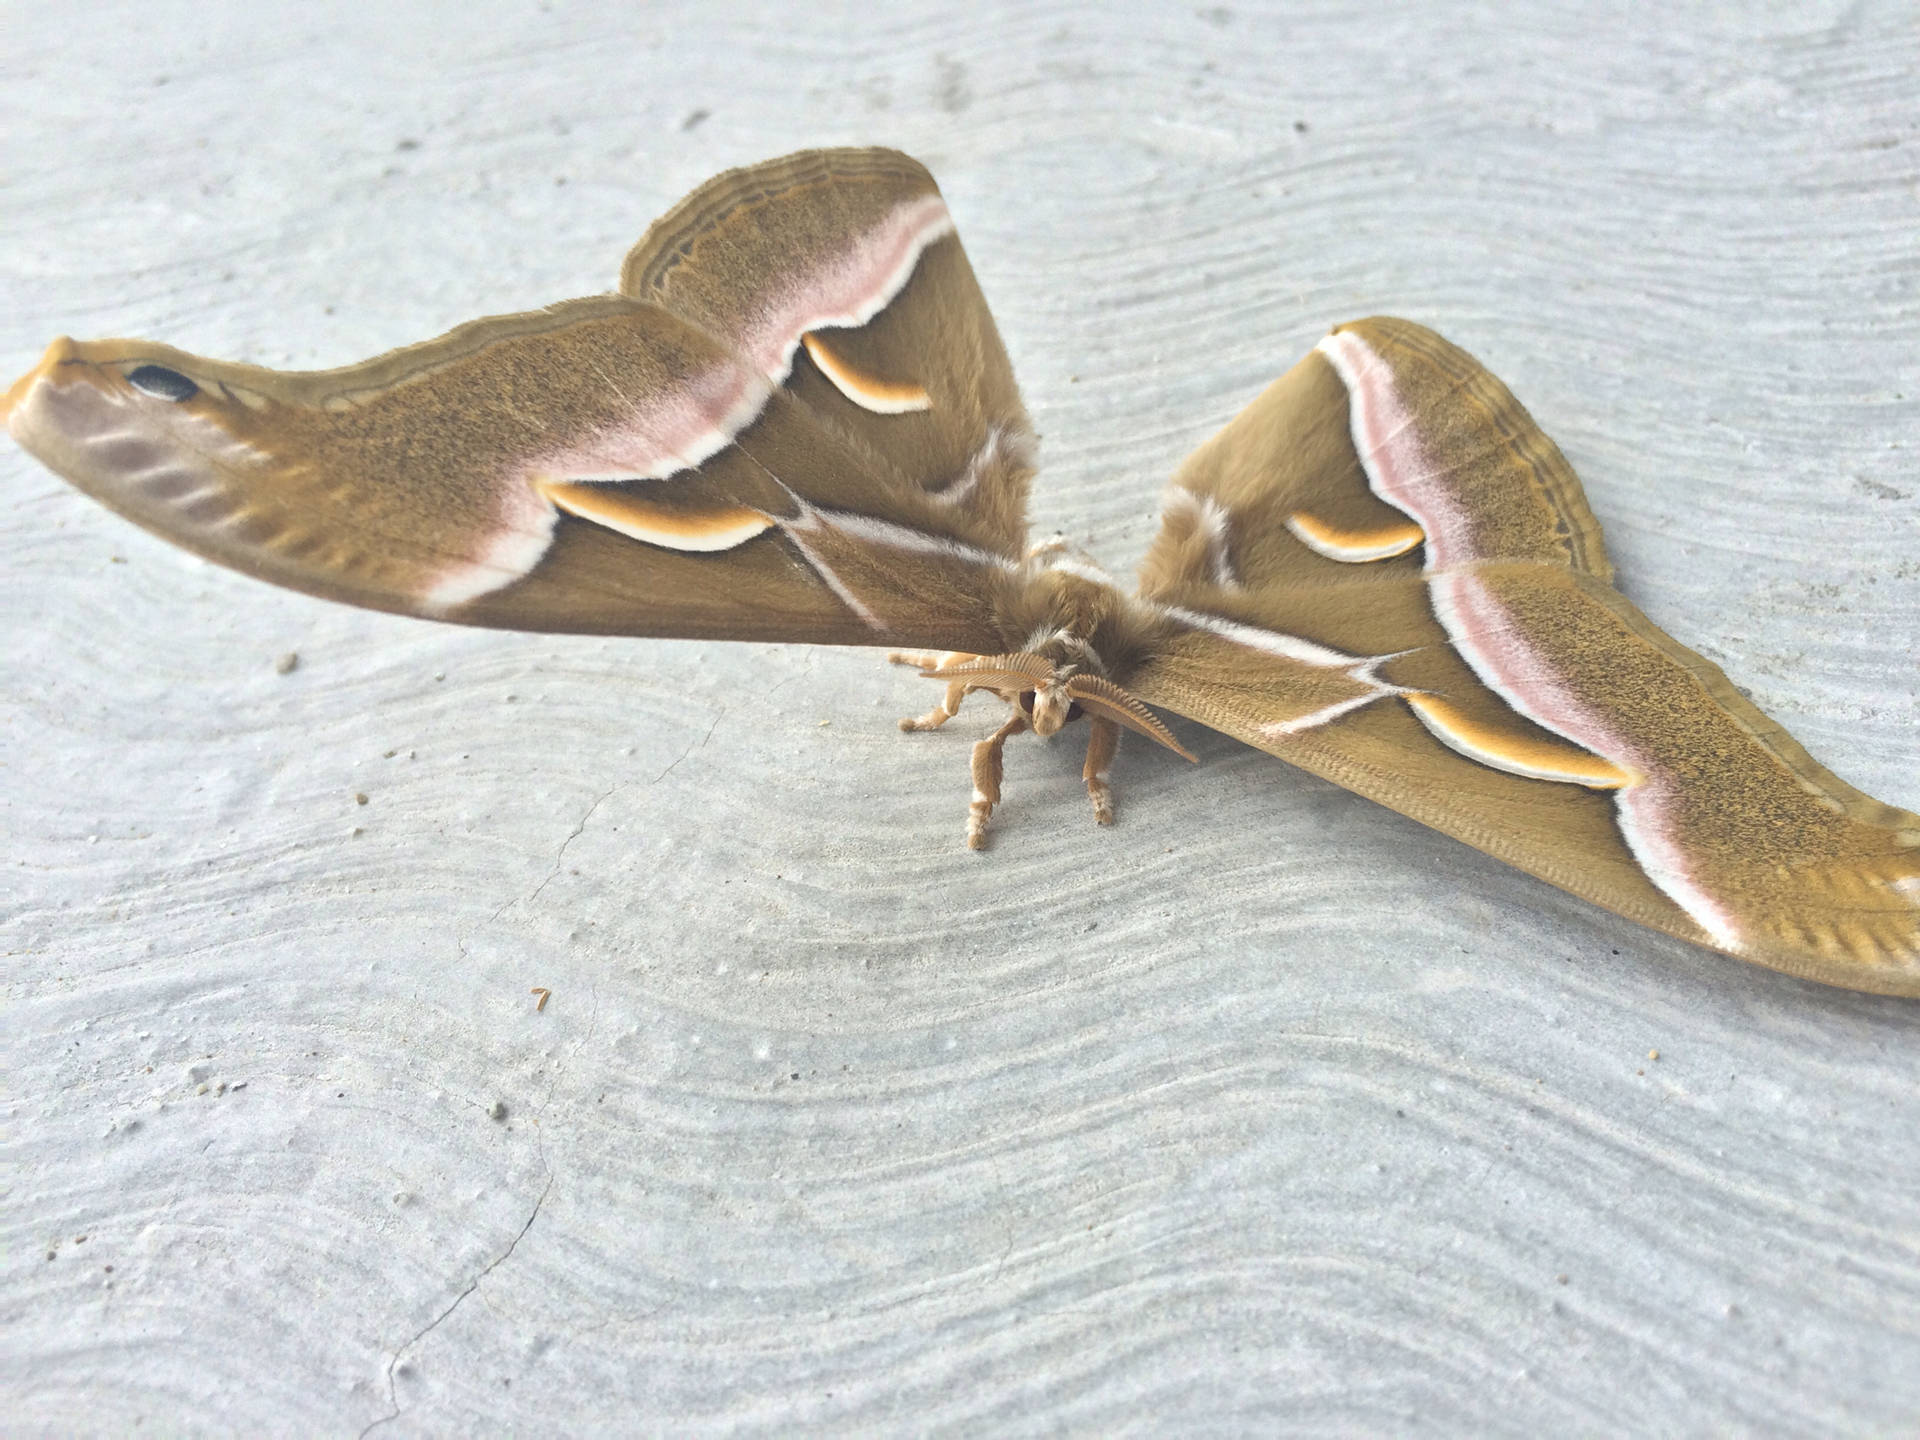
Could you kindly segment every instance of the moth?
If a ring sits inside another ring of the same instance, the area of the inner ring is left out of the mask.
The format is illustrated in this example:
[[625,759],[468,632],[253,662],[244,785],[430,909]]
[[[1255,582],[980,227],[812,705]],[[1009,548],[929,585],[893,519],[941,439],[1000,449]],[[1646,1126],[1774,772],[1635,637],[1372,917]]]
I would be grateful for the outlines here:
[[1723,953],[1837,986],[1920,997],[1920,818],[1848,787],[1614,589],[1600,528],[1567,461],[1503,384],[1462,350],[1409,321],[1376,317],[1337,327],[1179,470],[1134,592],[1061,544],[1028,548],[1024,514],[1036,443],[1003,345],[932,176],[902,153],[865,149],[806,152],[719,175],[658,220],[625,260],[618,292],[466,324],[442,337],[342,369],[291,374],[204,359],[146,340],[56,341],[4,399],[9,433],[48,466],[135,523],[244,573],[334,600],[461,623],[533,630],[882,646],[944,687],[938,704],[903,729],[936,730],[977,690],[1007,702],[1006,722],[973,748],[968,844],[983,844],[1010,737],[1086,722],[1085,784],[1098,823],[1114,818],[1109,773],[1123,730],[1192,758],[1155,711],[1189,717],[1375,800],[1635,921]]

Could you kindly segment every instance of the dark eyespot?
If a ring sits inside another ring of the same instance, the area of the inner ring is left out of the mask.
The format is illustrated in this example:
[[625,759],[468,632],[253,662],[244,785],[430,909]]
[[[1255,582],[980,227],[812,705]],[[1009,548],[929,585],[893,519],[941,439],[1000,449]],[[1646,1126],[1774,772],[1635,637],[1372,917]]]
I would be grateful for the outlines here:
[[126,378],[131,385],[145,394],[176,403],[190,400],[200,389],[192,379],[176,371],[152,364],[144,364],[131,371]]

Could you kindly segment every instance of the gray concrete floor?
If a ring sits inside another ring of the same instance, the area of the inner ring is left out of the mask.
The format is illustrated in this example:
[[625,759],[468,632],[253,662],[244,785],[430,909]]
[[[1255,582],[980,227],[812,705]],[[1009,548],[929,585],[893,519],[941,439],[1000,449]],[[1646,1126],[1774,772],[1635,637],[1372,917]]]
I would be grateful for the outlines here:
[[[0,1343],[10,1433],[715,1432],[1893,1433],[1920,1422],[1920,1006],[1799,984],[1643,931],[1231,742],[1185,726],[1202,766],[1130,748],[1113,831],[1089,825],[1070,747],[1016,741],[994,850],[963,851],[966,735],[899,736],[931,688],[866,652],[507,636],[353,612],[208,569],[98,509],[4,448],[5,1194]],[[17,373],[52,335],[152,334],[205,353],[295,367],[344,363],[476,316],[605,289],[648,219],[715,170],[809,144],[889,142],[922,156],[942,180],[1046,438],[1034,519],[1131,566],[1176,462],[1338,320],[1388,310],[1437,326],[1508,380],[1582,472],[1630,595],[1858,786],[1920,809],[1920,32],[1908,2],[1639,7],[1027,6],[607,6],[231,7],[144,3],[12,7],[0,77],[7,113],[0,362]]]

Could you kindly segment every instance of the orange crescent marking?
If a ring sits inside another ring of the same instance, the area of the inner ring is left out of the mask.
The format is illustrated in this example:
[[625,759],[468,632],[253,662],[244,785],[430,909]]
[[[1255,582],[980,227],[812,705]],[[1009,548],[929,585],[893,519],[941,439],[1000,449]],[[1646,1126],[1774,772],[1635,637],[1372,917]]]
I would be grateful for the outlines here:
[[536,483],[539,493],[562,511],[643,542],[683,552],[716,552],[731,549],[772,528],[774,521],[759,510],[737,505],[717,505],[703,510],[657,505],[605,485],[543,480]]
[[1530,778],[1579,784],[1596,789],[1619,789],[1637,783],[1640,776],[1570,742],[1546,741],[1487,726],[1446,700],[1428,693],[1405,696],[1416,716],[1434,736],[1451,749],[1489,767]]
[[802,335],[802,343],[818,368],[847,399],[874,413],[897,414],[928,410],[932,399],[923,387],[910,383],[888,382],[860,371],[833,353],[817,335],[810,332]]
[[1305,512],[1294,512],[1286,519],[1287,528],[1312,550],[1326,558],[1345,563],[1362,563],[1390,558],[1406,553],[1422,543],[1426,537],[1421,527],[1410,522],[1371,531],[1350,531],[1338,529]]

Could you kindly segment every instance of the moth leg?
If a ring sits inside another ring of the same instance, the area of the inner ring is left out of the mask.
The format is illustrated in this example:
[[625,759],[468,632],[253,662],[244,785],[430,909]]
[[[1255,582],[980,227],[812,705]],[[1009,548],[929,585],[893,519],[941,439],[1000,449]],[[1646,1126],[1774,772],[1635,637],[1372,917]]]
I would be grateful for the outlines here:
[[959,662],[980,658],[970,653],[964,652],[892,651],[886,656],[890,663],[915,667],[924,670],[932,670],[950,661]]
[[963,699],[974,687],[963,680],[956,680],[947,685],[943,700],[921,717],[902,717],[898,725],[902,731],[911,732],[937,729],[956,714]]
[[993,808],[999,802],[1004,768],[1003,752],[1006,741],[1030,728],[1030,723],[1023,714],[1016,713],[989,738],[974,744],[971,764],[973,787],[967,834],[968,848],[984,849],[986,827]]
[[1115,722],[1093,715],[1090,719],[1090,733],[1083,775],[1097,824],[1105,826],[1113,823],[1112,793],[1108,775],[1119,745],[1120,731]]
[[[902,718],[899,722],[901,731],[910,732],[937,729],[956,714],[963,698],[973,686],[962,680],[947,685],[943,701],[923,716]],[[926,672],[952,661],[963,661],[979,657],[963,652],[894,651],[887,656],[890,663],[912,666]]]

